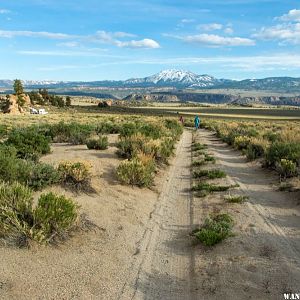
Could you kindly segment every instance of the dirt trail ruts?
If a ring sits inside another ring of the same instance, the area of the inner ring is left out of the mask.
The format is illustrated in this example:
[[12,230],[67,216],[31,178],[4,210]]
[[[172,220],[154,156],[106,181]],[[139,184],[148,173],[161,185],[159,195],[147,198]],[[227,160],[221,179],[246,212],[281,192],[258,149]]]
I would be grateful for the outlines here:
[[137,250],[136,258],[132,266],[131,275],[128,279],[120,296],[119,299],[162,299],[166,300],[171,299],[192,299],[193,271],[194,266],[193,253],[189,236],[192,226],[192,200],[190,192],[191,180],[190,174],[191,154],[191,143],[192,135],[190,131],[185,131],[178,145],[175,158],[172,163],[169,171],[169,175],[164,184],[159,198],[158,205],[152,214],[151,219]]
[[264,221],[266,228],[269,227],[270,232],[275,232],[278,243],[283,246],[285,250],[290,252],[291,257],[294,257],[297,262],[300,263],[300,236],[296,239],[290,240],[286,238],[296,232],[289,229],[297,225],[300,227],[300,218],[299,211],[293,210],[294,206],[300,204],[299,194],[278,191],[275,184],[278,180],[272,171],[264,170],[259,166],[252,164],[245,159],[239,152],[229,148],[219,140],[214,138],[211,132],[202,131],[201,136],[219,162],[222,167],[233,182],[239,184],[240,190],[250,197],[250,201],[248,203],[248,207],[259,215]]
[[225,184],[239,184],[239,188],[226,193],[231,194],[243,194],[249,196],[249,200],[242,205],[225,203],[224,198],[224,193],[216,193],[203,199],[194,199],[194,223],[203,223],[203,215],[211,213],[213,208],[228,212],[234,217],[236,235],[220,244],[213,249],[208,251],[204,250],[195,252],[195,273],[201,289],[209,299],[237,299],[283,299],[283,293],[291,292],[298,293],[300,289],[300,199],[299,193],[280,192],[275,184],[279,181],[273,171],[263,169],[259,164],[247,161],[245,157],[218,139],[213,133],[206,130],[199,130],[197,134],[197,141],[208,146],[208,151],[216,157],[217,162],[214,168],[219,168],[224,170],[228,176],[218,183]]

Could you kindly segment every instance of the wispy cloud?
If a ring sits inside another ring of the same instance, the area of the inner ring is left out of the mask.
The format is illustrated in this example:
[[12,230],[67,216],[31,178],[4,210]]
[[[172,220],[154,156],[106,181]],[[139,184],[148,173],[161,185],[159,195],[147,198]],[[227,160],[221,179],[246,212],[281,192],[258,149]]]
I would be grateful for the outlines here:
[[193,43],[197,44],[201,46],[216,47],[228,46],[232,47],[239,46],[253,46],[255,45],[255,41],[251,39],[247,38],[235,37],[226,37],[218,35],[212,34],[201,34],[184,36],[180,36],[165,34],[165,36],[176,38],[188,43]]
[[[58,56],[77,57],[104,57],[119,58],[123,56],[120,56],[112,55],[94,51],[87,51],[89,50],[83,51],[46,51],[26,50],[19,50],[21,51],[17,51],[17,53],[22,55],[39,56]],[[105,51],[105,48],[100,50]]]
[[248,71],[253,72],[269,70],[296,70],[300,69],[300,55],[287,53],[277,53],[279,54],[248,56],[230,56],[192,57],[155,58],[133,59],[129,57],[119,57],[119,60],[115,60],[96,64],[86,65],[72,65],[60,66],[62,65],[39,68],[39,70],[46,71],[54,71],[66,69],[94,69],[102,66],[119,65],[149,65],[174,66],[179,65],[188,67],[192,65],[198,65],[206,68],[208,67],[234,68],[234,70],[238,72],[243,71]]
[[197,20],[193,19],[181,19],[180,23],[185,23],[183,24],[188,23],[193,23]]
[[35,31],[14,31],[0,30],[0,37],[5,38],[11,38],[19,36],[28,37],[44,38],[55,39],[63,39],[76,38],[77,36],[61,33],[56,33],[40,31],[41,32]]
[[11,38],[20,36],[23,37],[44,38],[62,40],[74,39],[75,41],[64,43],[64,46],[69,47],[74,47],[79,45],[78,41],[99,42],[114,45],[118,47],[125,48],[145,48],[154,49],[160,47],[159,43],[152,39],[147,38],[139,40],[126,40],[129,38],[133,38],[137,36],[131,33],[123,32],[117,32],[97,31],[96,34],[83,36],[84,35],[75,35],[62,33],[58,33],[39,31],[14,31],[0,30],[0,38]]
[[274,19],[283,22],[273,26],[267,27],[263,27],[256,33],[252,35],[255,38],[266,40],[271,40],[278,41],[282,44],[300,44],[300,10],[293,9],[286,14],[281,16]]
[[7,14],[11,13],[11,11],[7,9],[0,9],[0,14]]
[[223,27],[223,25],[218,23],[210,23],[208,24],[201,24],[197,26],[197,29],[207,31],[221,30]]
[[230,35],[234,33],[234,31],[232,27],[227,27],[224,29],[224,33],[229,34],[230,34]]

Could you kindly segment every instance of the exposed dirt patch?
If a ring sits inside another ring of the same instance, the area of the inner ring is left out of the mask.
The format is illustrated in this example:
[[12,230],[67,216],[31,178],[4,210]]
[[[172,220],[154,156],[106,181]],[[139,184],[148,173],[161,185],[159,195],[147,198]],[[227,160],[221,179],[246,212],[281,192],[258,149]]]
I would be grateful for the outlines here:
[[[59,246],[41,247],[29,249],[20,249],[4,247],[0,247],[0,299],[117,299],[125,280],[130,273],[131,262],[136,252],[138,242],[142,235],[152,212],[157,201],[157,194],[154,190],[136,188],[120,185],[115,176],[115,169],[121,160],[115,155],[116,149],[113,145],[116,140],[116,136],[110,136],[110,148],[104,151],[88,150],[85,145],[75,146],[64,144],[54,144],[50,155],[43,157],[44,162],[56,164],[63,160],[85,160],[90,162],[93,167],[92,187],[96,190],[96,193],[74,193],[59,186],[47,189],[73,198],[81,207],[81,212],[87,216],[85,222],[90,231],[77,234],[72,238]],[[164,172],[163,170],[158,176],[158,184],[156,188],[159,189],[159,183]]]
[[[225,192],[212,194],[204,198],[194,198],[194,224],[201,224],[205,216],[213,212],[223,211],[232,215],[235,221],[235,235],[212,249],[207,249],[200,246],[196,247],[195,256],[195,276],[197,283],[197,287],[204,298],[217,299],[283,299],[283,292],[288,292],[287,287],[295,292],[299,291],[300,268],[300,211],[297,203],[300,196],[296,193],[289,193],[279,192],[275,184],[278,179],[272,172],[263,169],[256,164],[250,163],[239,153],[218,140],[211,132],[202,130],[197,133],[197,140],[208,145],[208,149],[217,159],[216,167],[225,171],[228,175],[226,179],[214,180],[214,183],[225,184],[239,184],[239,188]],[[233,204],[224,202],[224,196],[229,194],[237,194],[249,196],[249,200],[242,204]]]

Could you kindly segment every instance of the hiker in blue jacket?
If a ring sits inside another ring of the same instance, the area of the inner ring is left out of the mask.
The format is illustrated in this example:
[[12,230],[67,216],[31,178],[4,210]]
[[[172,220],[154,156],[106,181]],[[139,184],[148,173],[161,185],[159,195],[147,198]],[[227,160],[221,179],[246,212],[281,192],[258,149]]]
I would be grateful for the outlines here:
[[199,127],[200,125],[200,119],[198,115],[196,117],[195,115],[194,122],[196,131]]

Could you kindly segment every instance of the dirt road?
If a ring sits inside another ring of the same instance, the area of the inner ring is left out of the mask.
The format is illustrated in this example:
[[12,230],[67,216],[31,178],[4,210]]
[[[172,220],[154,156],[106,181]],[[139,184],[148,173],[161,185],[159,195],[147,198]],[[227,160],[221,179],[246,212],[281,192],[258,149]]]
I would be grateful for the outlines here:
[[132,277],[127,281],[121,294],[119,299],[191,299],[191,295],[193,279],[193,253],[191,246],[189,235],[191,231],[193,219],[192,216],[192,198],[190,193],[191,181],[190,173],[191,155],[191,144],[192,136],[191,132],[185,131],[177,149],[176,157],[173,161],[169,172],[169,176],[166,180],[159,198],[158,204],[155,210],[152,214],[152,218],[140,244],[139,253],[137,258],[133,265],[132,272]]
[[[191,162],[191,132],[185,131],[177,150],[176,156],[169,172],[169,178],[165,183],[158,203],[138,248],[136,257],[132,265],[132,271],[118,299],[247,299],[283,299],[283,293],[300,291],[300,249],[299,194],[291,194],[277,191],[274,184],[278,180],[270,171],[262,170],[259,166],[247,162],[243,156],[218,140],[211,132],[200,130],[196,136],[199,141],[208,145],[208,151],[217,158],[217,164],[213,167],[222,169],[228,174],[227,178],[214,182],[222,184],[237,184],[241,185],[229,194],[242,194],[250,197],[248,202],[242,205],[225,203],[224,198],[225,193],[216,193],[204,198],[194,198],[190,192],[191,184],[190,166]],[[235,223],[235,236],[212,248],[207,248],[193,242],[189,234],[196,226],[202,224],[205,218],[212,212],[227,212],[233,216]]]
[[[183,300],[222,299],[226,300],[261,299],[284,299],[283,293],[300,292],[300,195],[295,193],[279,192],[274,184],[278,180],[271,171],[264,170],[256,164],[248,163],[242,155],[218,140],[211,132],[200,130],[195,136],[196,140],[208,145],[208,151],[218,159],[215,165],[208,165],[202,168],[221,168],[228,174],[227,178],[214,180],[215,184],[239,184],[240,187],[227,192],[211,194],[204,198],[197,198],[191,191],[191,155],[192,132],[185,130],[180,140],[174,157],[170,163],[170,167],[163,170],[157,175],[155,188],[160,194],[153,190],[120,185],[116,179],[114,171],[120,161],[115,153],[116,149],[112,146],[102,152],[88,150],[84,145],[74,146],[62,144],[52,145],[52,153],[43,158],[44,162],[55,163],[66,159],[71,160],[84,159],[92,162],[94,175],[92,183],[96,190],[95,194],[74,194],[57,185],[47,190],[72,197],[82,206],[82,210],[97,227],[94,231],[76,235],[61,245],[28,249],[20,249],[0,246],[0,299],[104,299],[137,300],[141,299],[158,300]],[[215,212],[229,213],[235,221],[233,236],[212,248],[204,247],[189,236],[192,229],[202,224],[207,216]],[[250,200],[243,204],[231,204],[224,201],[224,197],[227,193],[248,195]]]

